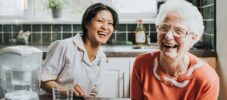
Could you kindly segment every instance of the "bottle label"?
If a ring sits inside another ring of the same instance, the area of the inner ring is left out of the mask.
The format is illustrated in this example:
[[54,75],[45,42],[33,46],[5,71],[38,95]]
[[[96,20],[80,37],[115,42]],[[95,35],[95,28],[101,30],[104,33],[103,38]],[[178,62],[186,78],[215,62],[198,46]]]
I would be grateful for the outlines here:
[[136,36],[136,43],[145,43],[146,40],[144,31],[137,31],[136,34],[135,38]]

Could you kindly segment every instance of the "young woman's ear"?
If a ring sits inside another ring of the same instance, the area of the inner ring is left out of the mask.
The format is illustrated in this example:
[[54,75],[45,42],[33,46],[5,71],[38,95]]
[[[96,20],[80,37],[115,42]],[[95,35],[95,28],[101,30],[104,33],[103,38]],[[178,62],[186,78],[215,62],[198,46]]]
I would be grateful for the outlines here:
[[85,27],[87,30],[88,28],[88,24],[86,22]]
[[88,29],[89,25],[89,22],[86,21],[85,24],[84,24],[86,29]]

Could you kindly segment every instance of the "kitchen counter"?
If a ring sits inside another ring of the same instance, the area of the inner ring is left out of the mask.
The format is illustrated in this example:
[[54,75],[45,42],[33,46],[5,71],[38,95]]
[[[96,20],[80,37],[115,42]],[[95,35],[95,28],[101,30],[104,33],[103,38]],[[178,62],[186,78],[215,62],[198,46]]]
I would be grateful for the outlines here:
[[[130,98],[111,98],[97,97],[78,97],[74,96],[73,99],[74,100],[130,100]],[[39,95],[39,100],[52,100],[53,99],[52,95]]]
[[[138,55],[139,54],[149,52],[156,51],[160,49],[158,48],[157,44],[153,44],[149,46],[143,46],[140,48],[139,48],[134,45],[108,45],[102,46],[103,51],[105,52],[107,57],[134,57]],[[199,49],[197,50],[193,49],[195,50],[190,50],[191,53],[199,57],[216,57],[217,55],[216,56],[216,51],[212,50],[199,50]],[[43,52],[43,57],[45,58],[46,53],[48,48],[48,45],[28,45],[31,46],[41,49]],[[0,49],[5,48],[3,47],[13,46],[15,45],[0,45]]]
[[[73,100],[130,100],[130,98],[113,98],[99,97],[79,97],[75,96],[74,95]],[[39,95],[39,100],[52,100],[53,99],[52,95]]]
[[[81,97],[75,96],[74,95],[73,100],[130,100],[130,98],[113,98],[99,97]],[[46,94],[42,95],[39,95],[39,100],[53,100],[53,96],[50,94]],[[0,100],[7,100],[5,98],[1,98]]]

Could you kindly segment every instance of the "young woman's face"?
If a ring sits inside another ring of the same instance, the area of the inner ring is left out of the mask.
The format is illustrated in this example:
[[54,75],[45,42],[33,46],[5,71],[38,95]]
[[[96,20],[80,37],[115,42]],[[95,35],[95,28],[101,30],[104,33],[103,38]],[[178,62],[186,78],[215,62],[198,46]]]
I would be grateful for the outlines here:
[[113,22],[113,18],[111,12],[107,10],[103,10],[99,11],[95,17],[91,20],[91,22],[86,25],[88,31],[87,36],[88,36],[87,39],[93,43],[98,44],[105,44],[108,40],[112,34],[114,30]]
[[179,59],[179,55],[183,55],[189,48],[190,40],[190,35],[188,35],[188,31],[187,26],[184,20],[179,14],[175,12],[170,12],[172,13],[167,14],[167,16],[164,21],[160,26],[159,25],[157,29],[158,35],[158,44],[159,42],[161,52],[163,56],[164,57],[168,59],[170,59],[169,58],[173,60],[175,59]]

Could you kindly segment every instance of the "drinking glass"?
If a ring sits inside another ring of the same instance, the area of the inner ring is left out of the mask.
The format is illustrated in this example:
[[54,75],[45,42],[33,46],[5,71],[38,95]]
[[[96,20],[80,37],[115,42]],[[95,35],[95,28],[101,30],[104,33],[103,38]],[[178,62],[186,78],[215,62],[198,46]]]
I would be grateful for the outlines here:
[[73,100],[73,86],[70,84],[59,84],[61,85],[52,88],[53,100]]

